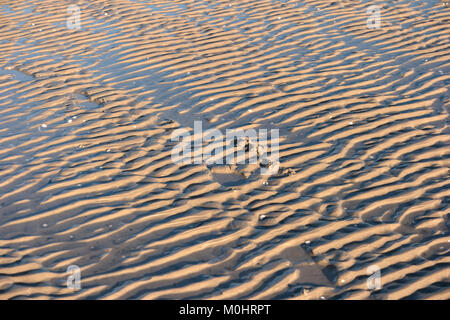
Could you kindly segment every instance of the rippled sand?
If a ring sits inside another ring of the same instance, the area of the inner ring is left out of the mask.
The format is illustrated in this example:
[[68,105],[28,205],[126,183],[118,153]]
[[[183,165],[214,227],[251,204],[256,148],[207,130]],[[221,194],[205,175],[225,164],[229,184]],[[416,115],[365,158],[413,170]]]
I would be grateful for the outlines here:
[[[450,7],[437,0],[340,1],[316,0],[297,1],[245,0],[78,1],[81,12],[81,30],[67,29],[67,9],[72,1],[0,1],[0,299],[158,299],[162,298],[237,299],[450,299],[450,260],[449,207],[450,191],[450,132],[448,127],[450,106]],[[178,166],[171,159],[173,130],[193,127],[193,120],[202,120],[205,128],[280,128],[280,172],[274,176],[246,175],[235,168],[219,169],[197,164]],[[381,29],[366,28],[366,8],[373,3],[381,7]],[[67,269],[71,264],[81,267],[81,291],[66,288]],[[375,264],[381,271],[381,290],[369,290],[367,269]],[[238,177],[232,186],[219,177]]]

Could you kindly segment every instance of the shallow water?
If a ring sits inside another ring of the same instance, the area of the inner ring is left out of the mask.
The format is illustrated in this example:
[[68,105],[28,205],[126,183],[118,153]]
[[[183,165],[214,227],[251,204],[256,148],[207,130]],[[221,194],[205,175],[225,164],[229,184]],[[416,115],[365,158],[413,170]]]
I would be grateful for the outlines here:
[[[66,24],[68,3],[45,1],[3,1],[0,15],[0,299],[54,298],[97,299],[220,298],[289,299],[356,299],[450,299],[449,168],[450,9],[440,1],[288,1],[151,1],[80,1],[81,30],[68,30]],[[280,129],[280,172],[267,178],[246,167],[209,167],[203,164],[176,165],[171,159],[173,130],[193,127],[194,120],[201,120],[205,129]],[[80,266],[82,290],[75,291],[66,287],[67,268],[71,265]],[[368,30],[366,8],[375,3],[381,8],[381,28]],[[367,287],[368,267],[376,265],[381,271],[382,288],[374,291]]]

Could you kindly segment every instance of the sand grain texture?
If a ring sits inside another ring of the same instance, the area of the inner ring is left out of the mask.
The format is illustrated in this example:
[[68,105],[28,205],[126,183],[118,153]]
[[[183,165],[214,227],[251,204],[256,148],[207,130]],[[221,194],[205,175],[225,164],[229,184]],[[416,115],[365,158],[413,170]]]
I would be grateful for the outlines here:
[[[320,299],[450,299],[449,208],[450,190],[450,132],[448,127],[450,107],[450,8],[439,1],[328,1],[317,0],[295,1],[248,0],[236,1],[170,0],[152,1],[76,1],[81,10],[81,30],[71,30],[66,27],[68,1],[0,1],[0,299]],[[217,129],[280,128],[280,173],[266,178],[254,173],[254,168],[208,167],[202,164],[176,165],[171,159],[173,130],[193,127],[193,120],[202,120],[204,127]],[[82,291],[66,289],[67,266],[81,267]],[[381,268],[382,288],[371,292],[367,287],[367,268],[373,264]],[[366,8],[371,4],[380,5],[382,28],[368,30]]]

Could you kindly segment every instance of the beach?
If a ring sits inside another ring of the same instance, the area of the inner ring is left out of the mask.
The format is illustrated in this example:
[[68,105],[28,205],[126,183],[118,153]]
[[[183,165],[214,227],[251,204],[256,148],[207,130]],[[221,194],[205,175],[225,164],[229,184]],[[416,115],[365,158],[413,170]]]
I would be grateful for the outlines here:
[[[450,299],[450,129],[450,3],[438,0],[336,1],[215,0],[141,1],[122,0],[56,1],[0,1],[0,299],[293,299],[297,300],[326,299]],[[250,138],[233,140],[228,145],[246,152],[254,151],[255,161],[247,164],[231,163],[224,153],[221,162],[207,161],[208,139],[203,132],[213,132],[222,141],[233,130],[256,134],[255,149]],[[174,160],[174,150],[191,151],[176,147],[182,136],[195,146],[184,162]],[[271,142],[261,149],[262,140]]]

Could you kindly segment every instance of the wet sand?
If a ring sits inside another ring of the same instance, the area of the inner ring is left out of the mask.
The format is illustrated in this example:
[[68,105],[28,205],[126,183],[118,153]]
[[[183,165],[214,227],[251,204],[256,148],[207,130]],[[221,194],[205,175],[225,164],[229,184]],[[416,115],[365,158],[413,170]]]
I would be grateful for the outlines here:
[[[79,1],[81,29],[67,29],[67,8],[72,1],[0,1],[0,299],[450,299],[449,208],[450,192],[450,127],[450,8],[441,1],[295,1],[247,0],[237,1],[169,0],[153,1]],[[205,128],[225,129],[276,128],[280,130],[280,172],[269,177],[241,172],[239,168],[215,168],[200,164],[176,165],[171,159],[173,130],[193,127],[194,120],[201,120]],[[67,269],[71,264],[81,267],[81,290],[66,288]],[[368,30],[366,8],[373,3],[381,8],[381,28]],[[367,269],[375,264],[381,271],[381,289],[369,290]]]

